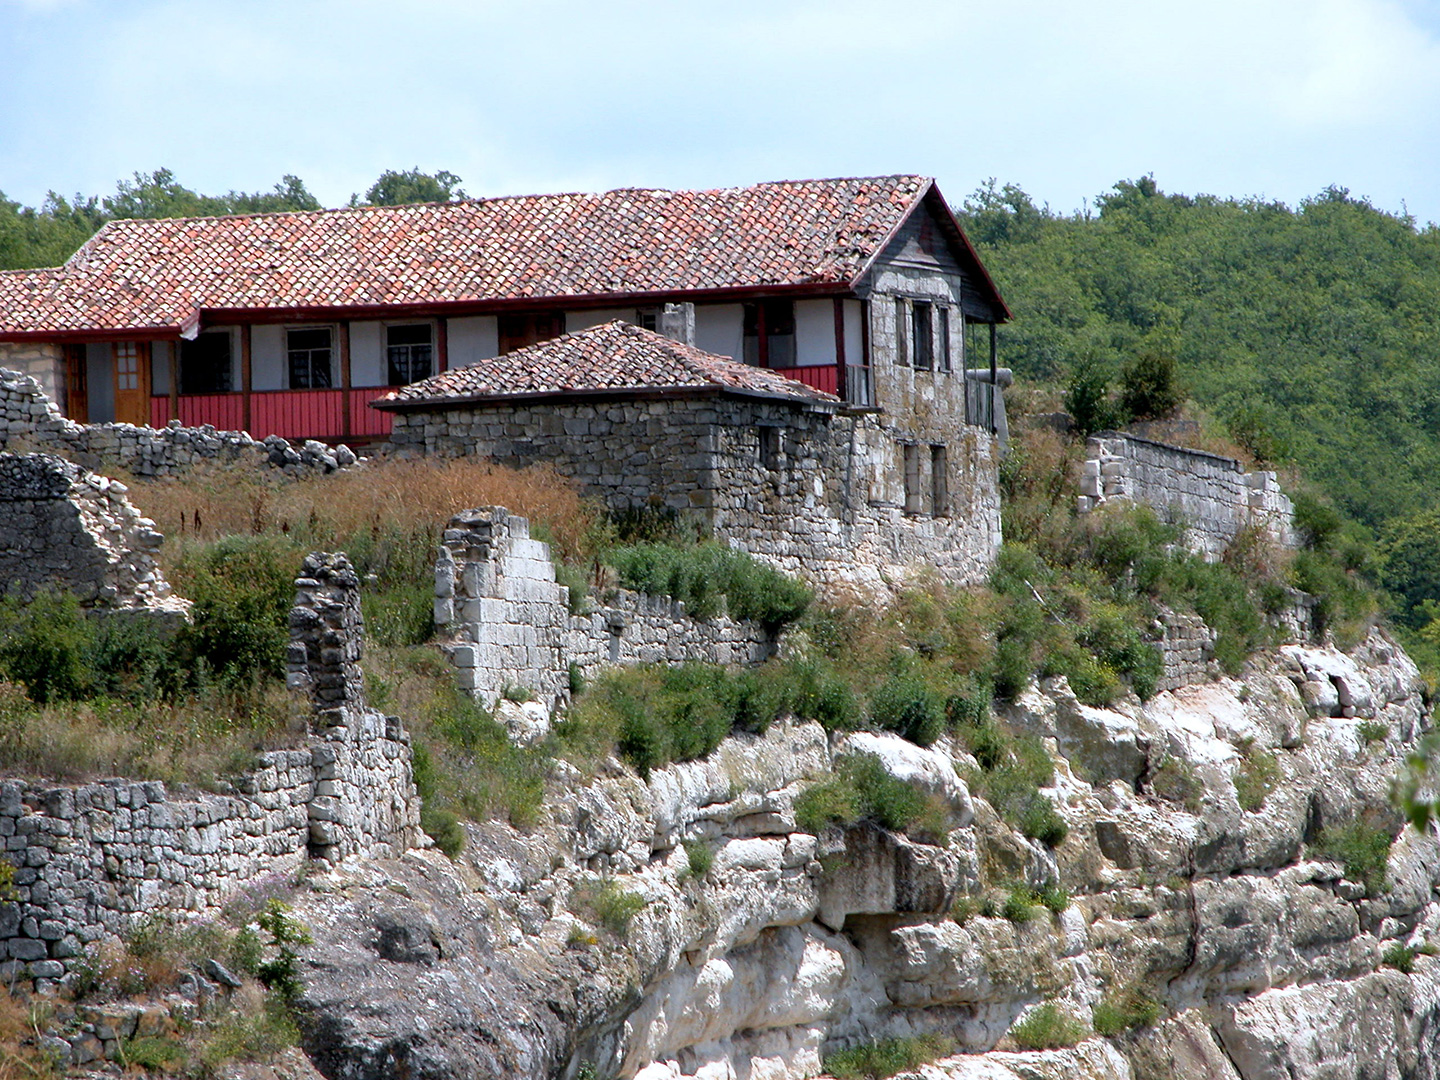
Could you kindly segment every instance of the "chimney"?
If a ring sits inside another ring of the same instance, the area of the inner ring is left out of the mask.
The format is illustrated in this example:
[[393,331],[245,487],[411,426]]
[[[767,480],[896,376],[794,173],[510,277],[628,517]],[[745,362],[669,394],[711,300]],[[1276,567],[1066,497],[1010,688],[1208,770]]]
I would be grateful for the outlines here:
[[659,319],[659,331],[663,336],[690,346],[695,345],[695,313],[693,303],[685,302],[676,304],[666,303]]

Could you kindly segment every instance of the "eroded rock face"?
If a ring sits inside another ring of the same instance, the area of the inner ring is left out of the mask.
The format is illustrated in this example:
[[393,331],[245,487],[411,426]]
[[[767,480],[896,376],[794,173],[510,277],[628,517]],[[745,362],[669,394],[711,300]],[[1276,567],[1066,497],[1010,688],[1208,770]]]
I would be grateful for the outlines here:
[[[527,834],[495,822],[470,827],[470,847],[453,863],[431,851],[334,872],[302,904],[318,943],[305,952],[306,1049],[327,1077],[609,1077],[646,1080],[800,1080],[820,1074],[825,1053],[886,1037],[937,1034],[953,1040],[955,1054],[917,1070],[924,1080],[1117,1077],[1229,1080],[1434,1077],[1439,1070],[1440,960],[1417,954],[1412,975],[1382,964],[1386,949],[1440,939],[1440,848],[1433,838],[1403,832],[1392,849],[1387,889],[1375,897],[1309,846],[1321,829],[1359,819],[1393,829],[1388,782],[1424,722],[1416,670],[1402,653],[1377,634],[1347,657],[1331,649],[1285,650],[1239,680],[1225,680],[1102,711],[1079,705],[1062,682],[1035,690],[1006,719],[1049,739],[1060,761],[1051,794],[1071,832],[1054,852],[1014,831],[949,768],[948,748],[921,750],[887,736],[854,735],[832,742],[818,726],[775,724],[765,736],[735,736],[705,760],[657,770],[645,782],[615,763],[588,780],[561,765],[543,823]],[[925,787],[948,808],[953,829],[943,847],[863,823],[810,836],[795,824],[794,798],[843,752],[874,752],[891,772]],[[1156,1023],[1055,1051],[1019,1051],[1006,1034],[1044,1001],[1088,1023],[1096,1005],[1137,988],[1164,1006]],[[1003,917],[1008,888],[1059,881],[1072,895],[1063,912],[1034,908],[1026,921]],[[697,878],[683,843],[711,849],[709,871]],[[1258,762],[1273,770],[1273,788],[1258,802],[1252,778]]]

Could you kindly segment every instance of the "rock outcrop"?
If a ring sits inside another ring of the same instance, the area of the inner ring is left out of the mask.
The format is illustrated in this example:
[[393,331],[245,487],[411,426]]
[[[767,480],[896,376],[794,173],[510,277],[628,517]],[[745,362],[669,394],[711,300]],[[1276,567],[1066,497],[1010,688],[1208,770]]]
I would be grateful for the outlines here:
[[[1062,681],[1027,694],[1006,719],[1049,740],[1059,762],[1051,795],[1070,831],[1054,850],[1015,831],[962,780],[976,764],[954,746],[920,750],[867,734],[831,739],[816,724],[775,725],[763,736],[735,735],[706,760],[657,769],[645,781],[613,762],[592,778],[558,765],[543,821],[527,832],[496,822],[470,827],[469,848],[453,863],[432,850],[335,870],[304,900],[302,914],[316,936],[304,969],[307,1052],[331,1080],[389,1077],[636,1078],[640,1080],[793,1080],[820,1075],[825,1054],[878,1039],[935,1034],[953,1041],[953,1054],[917,1070],[925,1080],[1062,1077],[1206,1080],[1435,1076],[1440,1015],[1440,962],[1417,950],[1440,931],[1440,845],[1399,827],[1387,786],[1424,722],[1418,677],[1410,660],[1378,633],[1348,657],[1331,648],[1287,648],[1257,663],[1242,680],[1224,680],[1103,711],[1080,705]],[[795,799],[844,749],[876,753],[891,773],[921,785],[946,806],[952,830],[943,846],[862,823],[813,835],[796,824]],[[1088,1025],[1096,1008],[1128,994],[1154,1000],[1156,1012],[1065,1049],[1023,1050],[1008,1033],[1045,1002]],[[1324,831],[1356,821],[1397,834],[1384,883],[1362,880],[1319,852]],[[1009,919],[992,904],[1008,885],[1068,888],[1071,901]]]

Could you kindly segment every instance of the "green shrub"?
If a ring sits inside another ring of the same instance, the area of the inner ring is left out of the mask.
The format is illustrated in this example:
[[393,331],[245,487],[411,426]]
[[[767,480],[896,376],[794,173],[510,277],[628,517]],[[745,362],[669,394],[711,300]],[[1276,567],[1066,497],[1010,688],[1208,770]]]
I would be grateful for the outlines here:
[[873,692],[870,703],[871,720],[881,729],[891,731],[920,746],[931,746],[946,730],[945,698],[928,684],[920,674],[912,669],[894,673]]
[[955,1046],[953,1040],[937,1035],[926,1035],[884,1040],[825,1055],[822,1066],[826,1074],[838,1080],[884,1080],[904,1071],[911,1070],[952,1053]]
[[556,582],[568,589],[568,610],[571,615],[583,615],[589,613],[591,606],[588,574],[583,566],[558,560],[555,564]]
[[408,584],[381,590],[373,588],[362,590],[361,600],[366,640],[380,646],[404,647],[423,645],[432,638],[434,630],[434,599],[433,584]]
[[173,1073],[179,1071],[188,1059],[185,1047],[173,1038],[158,1036],[139,1036],[122,1041],[120,1049],[121,1063],[127,1067],[150,1073]]
[[1035,918],[1041,908],[1039,898],[1035,891],[1024,885],[1015,885],[1010,888],[1001,910],[1002,917],[1013,923],[1024,924]]
[[450,811],[422,804],[420,819],[421,828],[435,843],[438,849],[449,858],[454,859],[463,851],[467,838],[463,827],[457,815]]
[[1164,1015],[1164,1007],[1137,986],[1130,986],[1107,995],[1093,1010],[1092,1024],[1096,1034],[1106,1037],[1114,1037],[1134,1028],[1152,1025]]
[[930,801],[916,786],[889,775],[879,757],[871,754],[849,754],[836,760],[832,778],[809,786],[797,797],[795,805],[797,824],[806,831],[817,834],[830,824],[848,825],[861,820],[869,820],[895,832],[910,830],[933,834],[938,828]]
[[274,951],[273,957],[260,963],[256,969],[256,975],[265,986],[287,1001],[293,1000],[301,990],[297,967],[298,956],[293,946],[310,944],[313,939],[305,926],[291,915],[289,906],[278,899],[270,899],[256,920],[259,928],[270,937],[266,947]]
[[301,560],[294,545],[266,537],[231,537],[200,547],[188,549],[175,574],[176,590],[193,601],[192,623],[181,631],[181,638],[195,662],[203,662],[221,676],[247,678],[257,671],[277,678],[283,674],[285,649],[289,639],[288,616],[295,594],[294,584]]
[[1081,436],[1087,436],[1097,431],[1122,427],[1129,417],[1111,395],[1109,376],[1100,362],[1090,355],[1084,355],[1075,365],[1065,391],[1064,406],[1071,415]]
[[198,1055],[204,1076],[220,1075],[224,1066],[232,1062],[264,1062],[299,1042],[299,1028],[288,1002],[278,995],[269,994],[260,1010],[253,1012],[234,1010],[226,1012],[210,1024],[200,1046]]
[[731,618],[756,621],[774,630],[794,622],[804,614],[814,596],[806,586],[747,555],[711,540],[689,547],[668,543],[645,543],[613,549],[606,557],[618,572],[622,586],[655,595],[665,595],[685,603],[688,613],[697,618],[708,619],[719,612],[722,599]]
[[1040,903],[1053,913],[1060,914],[1069,907],[1071,899],[1068,891],[1054,883],[1045,886],[1036,892]]
[[700,840],[684,841],[683,845],[687,858],[687,868],[691,876],[703,880],[709,873],[713,866],[715,858],[715,852],[714,848]]
[[95,690],[95,675],[91,660],[96,635],[94,626],[81,610],[78,600],[70,594],[42,591],[27,605],[11,598],[0,601],[0,667],[8,679],[23,684],[30,699],[41,704],[58,700],[72,700],[87,696]]
[[587,882],[578,887],[575,894],[576,903],[588,911],[601,926],[618,937],[624,937],[634,917],[647,906],[647,902],[640,894],[624,890],[615,880],[607,879]]
[[1185,401],[1187,394],[1180,382],[1175,358],[1169,353],[1147,350],[1125,363],[1121,371],[1120,407],[1136,420],[1163,419],[1174,415]]
[[1084,1039],[1088,1033],[1086,1026],[1078,1019],[1058,1008],[1055,1004],[1048,1002],[1037,1007],[1009,1030],[1009,1037],[1024,1050],[1046,1050],[1072,1047]]
[[1203,786],[1193,766],[1183,759],[1166,754],[1150,772],[1147,783],[1151,792],[1159,798],[1182,805],[1190,814],[1198,814],[1202,805]]
[[1283,778],[1275,754],[1249,746],[1245,751],[1233,779],[1238,801],[1244,811],[1253,812],[1260,810],[1269,794],[1277,788]]
[[1368,897],[1376,897],[1385,890],[1389,852],[1395,838],[1390,832],[1361,821],[1354,821],[1344,826],[1325,828],[1311,845],[1314,853],[1343,864],[1345,876],[1349,879],[1363,884]]
[[1407,975],[1412,974],[1414,970],[1414,959],[1417,954],[1417,950],[1402,943],[1394,943],[1383,951],[1381,959],[1382,964],[1393,968]]
[[996,763],[969,777],[972,790],[987,801],[1006,822],[1027,836],[1054,848],[1068,837],[1068,826],[1051,801],[1039,789],[1053,782],[1054,766],[1042,743],[1032,736],[1013,737],[996,726],[989,729],[997,744],[986,753]]
[[1357,734],[1362,741],[1367,744],[1386,741],[1390,733],[1390,726],[1383,721],[1373,720],[1362,720],[1357,726]]

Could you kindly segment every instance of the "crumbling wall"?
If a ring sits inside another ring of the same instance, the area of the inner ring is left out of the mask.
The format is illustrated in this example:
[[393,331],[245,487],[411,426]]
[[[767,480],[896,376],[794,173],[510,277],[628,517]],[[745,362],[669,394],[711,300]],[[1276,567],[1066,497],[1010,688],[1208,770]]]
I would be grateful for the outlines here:
[[[615,510],[657,504],[694,518],[715,537],[823,588],[846,586],[878,591],[916,569],[931,570],[958,584],[983,582],[1001,545],[997,442],[987,430],[960,422],[920,443],[907,434],[921,468],[912,479],[919,506],[907,506],[904,440],[869,413],[841,415],[829,408],[766,400],[702,397],[656,401],[474,403],[443,410],[397,412],[390,441],[391,452],[404,456],[474,456],[517,467],[546,462]],[[945,481],[937,486],[931,469],[936,461],[945,463]],[[935,506],[936,487],[944,492],[945,505]]]
[[0,846],[15,869],[13,898],[0,902],[0,982],[32,979],[40,990],[51,987],[90,946],[105,936],[126,934],[140,916],[199,916],[215,911],[236,889],[270,875],[290,875],[308,859],[398,855],[419,841],[419,802],[412,782],[410,738],[397,718],[384,716],[365,705],[358,666],[362,632],[356,575],[344,556],[313,555],[305,562],[290,620],[289,684],[310,694],[316,717],[315,733],[305,747],[263,753],[255,769],[220,785],[225,793],[171,792],[164,783],[108,779],[75,786],[55,786],[20,779],[0,780]]
[[548,544],[530,538],[528,521],[497,506],[458,514],[446,529],[436,568],[435,622],[447,644],[462,687],[492,703],[510,687],[524,687],[549,707],[569,695],[571,666],[588,679],[605,666],[692,660],[731,665],[754,665],[774,654],[774,636],[757,624],[733,620],[721,614],[703,621],[689,617],[681,603],[622,590],[595,610],[579,616],[569,612],[569,589],[557,583]]
[[128,502],[126,486],[54,456],[36,453],[20,455],[0,452],[0,593],[29,600],[41,589],[55,588],[75,594],[84,606],[110,610],[139,609],[182,611],[185,603],[173,597],[154,556],[164,537]]
[[1286,547],[1296,547],[1292,505],[1279,486],[1275,472],[1245,472],[1239,461],[1199,450],[1177,447],[1122,433],[1107,432],[1088,439],[1087,459],[1083,462],[1078,510],[1083,514],[1112,501],[1130,501],[1150,506],[1165,519],[1184,525],[1186,545],[1209,560],[1219,559],[1239,531],[1252,525],[1265,531],[1274,543]]
[[0,450],[14,443],[24,449],[57,453],[92,469],[119,468],[139,477],[178,476],[202,461],[242,462],[280,468],[292,473],[328,472],[354,464],[357,456],[345,446],[331,447],[310,439],[297,448],[275,435],[258,442],[245,432],[219,430],[208,424],[194,429],[174,421],[160,429],[121,423],[81,424],[62,416],[49,389],[31,375],[0,367]]
[[1158,621],[1156,646],[1160,652],[1163,664],[1163,672],[1156,686],[1157,691],[1173,690],[1207,681],[1217,673],[1213,661],[1216,633],[1197,615],[1163,610]]

